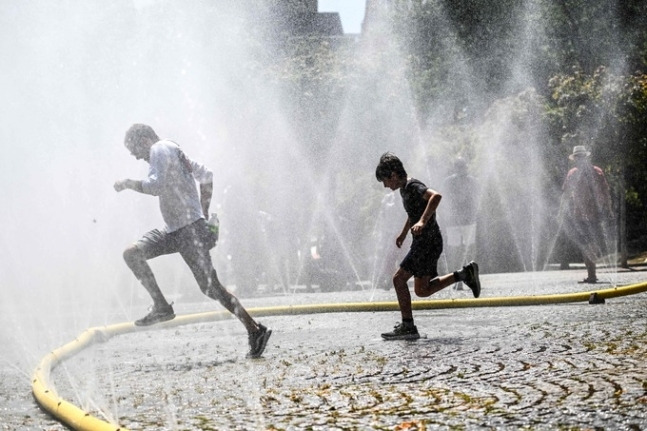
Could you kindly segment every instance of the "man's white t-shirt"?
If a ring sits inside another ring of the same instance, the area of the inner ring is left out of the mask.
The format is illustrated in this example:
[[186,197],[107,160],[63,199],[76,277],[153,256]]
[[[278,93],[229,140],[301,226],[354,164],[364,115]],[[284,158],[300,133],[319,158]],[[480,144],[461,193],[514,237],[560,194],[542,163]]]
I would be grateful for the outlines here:
[[187,158],[177,144],[168,140],[160,140],[150,148],[150,167],[147,179],[142,181],[142,189],[144,193],[159,197],[159,203],[162,216],[166,225],[165,230],[169,232],[173,232],[194,222],[204,217],[196,183],[205,184],[211,183],[213,177],[212,172],[202,165]]

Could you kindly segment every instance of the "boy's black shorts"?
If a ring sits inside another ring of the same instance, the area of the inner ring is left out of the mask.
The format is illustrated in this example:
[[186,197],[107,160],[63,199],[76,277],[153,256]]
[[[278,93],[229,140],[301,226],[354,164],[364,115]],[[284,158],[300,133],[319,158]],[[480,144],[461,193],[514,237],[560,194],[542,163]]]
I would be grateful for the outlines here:
[[424,236],[414,237],[412,243],[410,250],[399,266],[406,271],[411,273],[416,277],[430,276],[432,279],[438,276],[437,264],[443,249],[443,242],[441,234],[430,236]]

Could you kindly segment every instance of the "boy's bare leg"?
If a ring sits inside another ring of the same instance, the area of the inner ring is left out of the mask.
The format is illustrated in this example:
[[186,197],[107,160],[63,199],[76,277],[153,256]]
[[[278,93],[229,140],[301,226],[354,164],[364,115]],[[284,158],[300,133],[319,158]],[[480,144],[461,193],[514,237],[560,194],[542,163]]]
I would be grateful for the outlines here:
[[458,281],[452,272],[448,274],[431,279],[430,276],[415,278],[415,291],[417,296],[422,297],[427,297],[432,295],[449,286],[453,285]]
[[412,276],[412,274],[400,268],[399,268],[393,277],[393,283],[396,293],[401,313],[403,319],[413,319],[412,311],[411,296],[408,285],[408,281]]

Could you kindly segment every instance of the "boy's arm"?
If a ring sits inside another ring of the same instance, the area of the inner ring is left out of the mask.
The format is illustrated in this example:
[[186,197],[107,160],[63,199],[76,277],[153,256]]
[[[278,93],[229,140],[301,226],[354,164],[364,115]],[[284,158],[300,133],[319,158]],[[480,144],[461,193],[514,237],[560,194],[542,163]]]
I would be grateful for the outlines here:
[[423,197],[427,202],[426,207],[419,221],[414,224],[411,229],[413,235],[417,235],[421,233],[423,228],[432,216],[438,207],[442,197],[439,193],[431,189],[427,189]]
[[411,224],[409,218],[407,217],[405,224],[400,234],[396,239],[396,245],[399,249],[401,247],[405,240],[411,226]]

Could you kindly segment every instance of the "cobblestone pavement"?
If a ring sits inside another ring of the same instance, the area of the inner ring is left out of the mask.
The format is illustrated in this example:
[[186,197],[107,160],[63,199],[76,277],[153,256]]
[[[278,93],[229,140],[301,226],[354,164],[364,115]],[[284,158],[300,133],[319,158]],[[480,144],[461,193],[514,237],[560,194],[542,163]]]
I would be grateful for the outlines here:
[[[427,310],[415,311],[416,324],[424,338],[414,342],[381,340],[378,333],[388,331],[399,318],[396,312],[339,313],[261,318],[274,332],[263,359],[246,360],[246,334],[238,321],[228,320],[122,335],[85,351],[57,367],[51,378],[62,397],[100,417],[106,416],[133,430],[296,429],[328,430],[333,429],[567,429],[647,429],[647,294],[643,294],[611,299],[601,306],[584,303],[539,306]],[[574,283],[574,271],[483,276],[483,297],[605,289],[612,285],[585,286]],[[373,292],[362,291],[249,298],[243,302],[250,307],[294,303],[395,300],[393,290]],[[43,415],[31,414],[17,418],[2,411],[22,427],[4,429],[64,429]],[[647,272],[607,273],[601,279],[621,285],[644,281]],[[436,298],[467,297],[467,293],[445,289]],[[185,304],[187,312],[196,311],[197,304]]]

